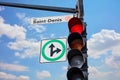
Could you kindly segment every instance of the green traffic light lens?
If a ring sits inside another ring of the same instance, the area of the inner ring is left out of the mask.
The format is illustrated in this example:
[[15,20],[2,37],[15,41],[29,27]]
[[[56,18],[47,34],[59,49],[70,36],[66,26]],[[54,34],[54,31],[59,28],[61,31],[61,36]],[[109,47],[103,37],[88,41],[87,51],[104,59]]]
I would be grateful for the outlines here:
[[83,57],[79,55],[75,55],[77,56],[73,56],[70,62],[71,67],[77,67],[81,68],[84,63]]
[[77,49],[73,49],[69,51],[67,56],[69,64],[71,67],[76,67],[81,68],[85,62],[85,58],[82,53],[82,52]]

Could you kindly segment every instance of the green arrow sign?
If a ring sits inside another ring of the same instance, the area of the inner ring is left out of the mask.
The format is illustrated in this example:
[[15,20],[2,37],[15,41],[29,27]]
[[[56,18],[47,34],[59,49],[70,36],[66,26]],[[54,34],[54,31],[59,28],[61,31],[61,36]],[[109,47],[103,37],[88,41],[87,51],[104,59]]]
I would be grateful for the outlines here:
[[52,62],[61,61],[65,61],[66,59],[66,39],[53,39],[49,40],[42,40],[41,47],[41,53],[40,62]]

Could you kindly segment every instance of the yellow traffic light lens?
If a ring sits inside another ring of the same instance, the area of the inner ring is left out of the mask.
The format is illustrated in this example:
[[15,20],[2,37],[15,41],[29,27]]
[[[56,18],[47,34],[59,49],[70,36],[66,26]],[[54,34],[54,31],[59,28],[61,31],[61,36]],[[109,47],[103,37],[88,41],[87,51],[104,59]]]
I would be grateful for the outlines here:
[[83,40],[77,39],[73,41],[72,41],[70,45],[71,49],[77,49],[81,51],[84,46]]
[[84,47],[85,43],[82,37],[79,33],[75,32],[73,33],[71,33],[68,37],[68,43],[70,48],[73,49],[77,49],[81,51],[82,48]]

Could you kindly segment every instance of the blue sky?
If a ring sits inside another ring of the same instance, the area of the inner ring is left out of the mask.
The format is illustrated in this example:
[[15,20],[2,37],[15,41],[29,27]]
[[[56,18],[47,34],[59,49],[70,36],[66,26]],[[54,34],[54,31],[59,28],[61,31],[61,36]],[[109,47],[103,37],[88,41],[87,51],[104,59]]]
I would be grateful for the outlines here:
[[[40,46],[41,40],[45,39],[58,38],[67,38],[68,34],[69,34],[68,29],[67,22],[63,23],[50,24],[34,25],[29,24],[29,20],[33,17],[38,17],[57,16],[68,15],[71,13],[65,13],[55,12],[36,10],[8,7],[0,6],[0,80],[62,80],[67,80],[66,76],[68,64],[66,60],[66,62],[44,63],[43,64],[39,63],[40,51]],[[120,78],[120,52],[120,27],[120,8],[119,10],[120,4],[119,6],[120,1],[118,0],[84,0],[84,20],[87,24],[88,42],[87,40],[88,46],[88,52],[89,80],[114,80],[112,79],[119,80]],[[76,2],[76,0],[23,0],[4,0],[7,2],[12,2],[30,4],[40,5],[53,6],[64,7],[75,8]]]

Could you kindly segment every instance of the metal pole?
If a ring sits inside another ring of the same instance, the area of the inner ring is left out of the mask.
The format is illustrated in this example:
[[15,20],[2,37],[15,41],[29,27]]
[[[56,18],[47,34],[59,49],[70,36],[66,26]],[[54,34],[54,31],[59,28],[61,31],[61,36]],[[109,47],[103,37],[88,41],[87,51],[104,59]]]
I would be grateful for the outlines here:
[[82,19],[83,21],[84,11],[83,0],[77,0],[77,7],[78,17]]
[[76,9],[72,8],[56,7],[50,6],[34,5],[26,4],[15,3],[1,2],[0,1],[0,5],[5,6],[15,7],[22,8],[32,9],[41,10],[52,11],[59,12],[72,13],[76,13],[77,12]]

